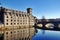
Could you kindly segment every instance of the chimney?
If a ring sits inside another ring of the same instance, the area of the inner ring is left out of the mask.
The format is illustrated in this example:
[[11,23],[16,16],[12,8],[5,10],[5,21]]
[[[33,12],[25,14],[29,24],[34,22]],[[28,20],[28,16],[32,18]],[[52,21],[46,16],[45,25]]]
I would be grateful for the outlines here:
[[27,13],[29,13],[29,15],[32,15],[32,8],[27,8]]

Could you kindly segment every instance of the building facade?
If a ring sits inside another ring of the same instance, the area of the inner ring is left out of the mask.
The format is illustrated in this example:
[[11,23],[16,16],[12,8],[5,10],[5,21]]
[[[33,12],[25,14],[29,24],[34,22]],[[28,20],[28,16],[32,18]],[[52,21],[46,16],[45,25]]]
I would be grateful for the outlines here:
[[34,26],[35,22],[35,19],[33,15],[32,14],[32,8],[27,8],[27,12],[24,12],[10,9],[2,7],[0,7],[0,22],[1,22],[3,26],[1,27],[4,35],[4,40],[31,40],[33,35],[35,34],[35,30],[33,26]]

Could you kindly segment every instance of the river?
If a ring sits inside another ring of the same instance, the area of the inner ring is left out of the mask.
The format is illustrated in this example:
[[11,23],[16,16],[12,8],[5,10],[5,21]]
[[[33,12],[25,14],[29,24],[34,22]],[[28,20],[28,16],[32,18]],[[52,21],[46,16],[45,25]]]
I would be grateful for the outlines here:
[[[32,39],[33,40],[60,40],[60,31],[54,31],[46,30],[44,31],[40,29],[37,29],[38,31],[36,34]],[[43,32],[44,32],[44,33],[43,34]]]

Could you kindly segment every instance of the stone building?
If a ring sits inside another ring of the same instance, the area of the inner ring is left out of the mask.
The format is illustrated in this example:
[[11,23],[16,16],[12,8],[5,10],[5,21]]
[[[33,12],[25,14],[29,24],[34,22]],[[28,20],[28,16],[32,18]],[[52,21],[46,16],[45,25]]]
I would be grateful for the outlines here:
[[2,29],[2,31],[4,35],[4,40],[32,40],[33,35],[35,34],[35,30],[33,26],[34,26],[35,20],[34,16],[32,14],[32,8],[27,8],[27,12],[24,12],[10,9],[2,7],[0,7],[0,20],[3,26],[1,27]]

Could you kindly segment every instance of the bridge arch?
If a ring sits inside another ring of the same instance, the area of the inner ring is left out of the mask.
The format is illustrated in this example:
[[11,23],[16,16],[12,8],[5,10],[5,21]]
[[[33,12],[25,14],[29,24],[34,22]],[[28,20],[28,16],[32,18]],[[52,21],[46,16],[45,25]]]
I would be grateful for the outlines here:
[[52,23],[48,23],[44,26],[47,28],[54,28],[54,24]]
[[58,24],[58,28],[60,28],[60,24]]
[[37,24],[38,27],[43,27],[43,24]]

